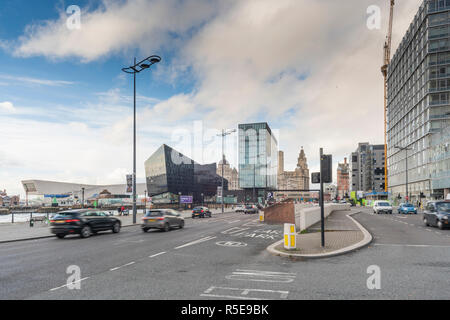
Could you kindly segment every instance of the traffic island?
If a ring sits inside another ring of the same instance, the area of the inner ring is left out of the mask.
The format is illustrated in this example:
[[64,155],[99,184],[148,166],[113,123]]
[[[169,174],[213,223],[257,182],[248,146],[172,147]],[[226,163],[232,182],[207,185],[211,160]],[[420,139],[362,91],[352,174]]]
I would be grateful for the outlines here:
[[266,248],[271,253],[280,256],[303,259],[324,258],[351,252],[366,246],[372,241],[372,236],[365,228],[350,216],[359,212],[354,212],[350,213],[341,211],[336,211],[329,218],[325,220],[325,247],[321,247],[321,240],[320,223],[313,225],[308,229],[296,234],[296,248],[288,250],[284,248],[284,240],[279,241]]

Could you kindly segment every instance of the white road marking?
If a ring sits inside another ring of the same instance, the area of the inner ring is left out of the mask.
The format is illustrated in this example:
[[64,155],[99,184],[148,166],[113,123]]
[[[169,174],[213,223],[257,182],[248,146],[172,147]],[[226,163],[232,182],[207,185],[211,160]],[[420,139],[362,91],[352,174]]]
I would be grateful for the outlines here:
[[207,241],[211,240],[217,237],[215,237],[215,236],[213,237],[207,237],[196,240],[185,244],[174,248],[175,249],[179,249],[189,246],[193,245]]
[[247,230],[251,229],[249,228],[244,228],[234,227],[232,228],[231,228],[221,232],[223,234],[231,234]]
[[[275,294],[281,299],[286,299],[290,291],[277,291],[273,290],[253,289],[230,288],[228,287],[211,287],[202,294],[200,296],[216,297],[223,298],[235,299],[250,300],[268,300],[268,298],[252,297],[248,297],[248,294],[253,292],[258,293],[264,293]],[[240,295],[216,294],[210,293],[216,290],[219,291],[233,291],[239,294],[240,292]]]
[[68,285],[72,285],[76,283],[78,283],[87,279],[89,279],[89,277],[84,277],[86,278],[83,278],[79,280],[72,282],[69,284],[62,285],[62,286],[51,289],[48,291],[54,291],[60,289],[64,287],[67,287]]
[[241,221],[239,220],[236,220],[228,222],[230,224],[235,223]]
[[129,263],[128,263],[124,265],[118,267],[112,268],[111,267],[110,271],[114,271],[130,265],[135,264],[135,262],[131,262]]
[[445,248],[450,248],[450,246],[440,245],[417,245],[399,244],[373,244],[376,246],[391,246],[408,247],[428,247]]
[[226,276],[226,279],[233,280],[245,281],[268,282],[289,283],[294,281],[296,274],[289,273],[275,272],[268,271],[250,270],[246,270],[238,269],[230,275]]
[[160,255],[167,253],[165,252],[162,252],[149,256],[149,258],[153,258]]

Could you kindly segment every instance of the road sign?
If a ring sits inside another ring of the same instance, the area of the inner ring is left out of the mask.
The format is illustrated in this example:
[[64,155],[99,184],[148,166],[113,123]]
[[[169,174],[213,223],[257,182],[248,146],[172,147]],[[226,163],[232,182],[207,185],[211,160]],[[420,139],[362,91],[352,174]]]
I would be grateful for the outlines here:
[[222,197],[223,191],[222,193],[222,188],[220,185],[217,189],[217,197]]
[[126,192],[128,193],[132,193],[133,187],[133,176],[134,175],[130,174],[126,176],[127,184],[127,188]]
[[331,183],[332,181],[332,155],[322,155],[321,171],[321,178],[323,179],[323,183]]
[[316,184],[320,183],[320,172],[316,172],[318,173],[312,173],[311,178],[311,183]]
[[192,204],[193,202],[193,197],[191,196],[180,196],[180,203],[185,204]]

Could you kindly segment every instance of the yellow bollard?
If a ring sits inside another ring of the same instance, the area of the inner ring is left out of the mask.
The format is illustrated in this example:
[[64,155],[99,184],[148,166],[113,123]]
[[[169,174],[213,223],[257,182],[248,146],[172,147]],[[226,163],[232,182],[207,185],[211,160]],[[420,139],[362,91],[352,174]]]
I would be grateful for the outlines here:
[[260,222],[264,222],[264,211],[260,211],[259,216],[259,220]]
[[296,228],[294,224],[286,224],[288,223],[284,224],[284,245],[285,249],[295,249],[296,247]]

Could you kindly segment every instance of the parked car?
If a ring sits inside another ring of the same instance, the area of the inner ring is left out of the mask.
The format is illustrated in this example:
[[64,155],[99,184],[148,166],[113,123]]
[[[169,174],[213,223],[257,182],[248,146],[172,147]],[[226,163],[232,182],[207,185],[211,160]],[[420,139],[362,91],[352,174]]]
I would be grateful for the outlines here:
[[157,210],[147,210],[146,215],[142,219],[141,228],[143,232],[147,232],[151,229],[158,229],[162,230],[166,232],[170,231],[174,227],[183,228],[185,224],[184,218],[181,215],[181,214],[172,209],[159,209]]
[[400,214],[407,214],[412,213],[417,214],[417,209],[413,204],[409,203],[401,203],[397,211],[399,215]]
[[375,214],[382,214],[380,213],[392,214],[393,210],[392,206],[391,205],[388,201],[375,201],[373,208]]
[[437,227],[442,230],[442,229],[450,227],[450,201],[447,200],[443,201],[434,201],[428,202],[424,212],[423,221],[426,226],[432,226]]
[[245,208],[245,206],[243,205],[238,205],[234,207],[234,212],[244,212]]
[[260,211],[259,210],[256,205],[246,205],[245,208],[244,213],[247,214],[256,214]]
[[198,218],[212,217],[212,214],[209,208],[207,207],[202,206],[200,207],[195,207],[192,212],[192,218],[193,218],[200,217]]
[[78,210],[62,211],[57,214],[50,220],[51,232],[61,239],[70,234],[79,234],[81,238],[86,238],[100,231],[105,231],[110,230],[114,233],[119,233],[121,228],[121,221],[115,217],[107,216],[103,211],[92,209],[82,209]]

